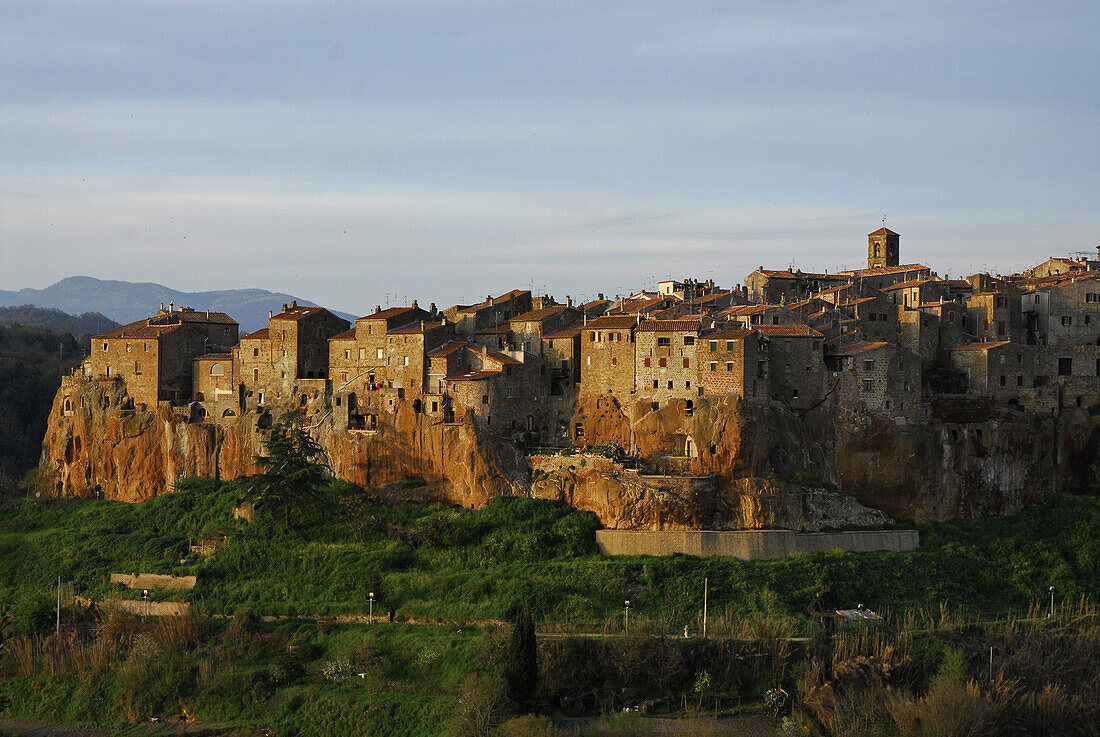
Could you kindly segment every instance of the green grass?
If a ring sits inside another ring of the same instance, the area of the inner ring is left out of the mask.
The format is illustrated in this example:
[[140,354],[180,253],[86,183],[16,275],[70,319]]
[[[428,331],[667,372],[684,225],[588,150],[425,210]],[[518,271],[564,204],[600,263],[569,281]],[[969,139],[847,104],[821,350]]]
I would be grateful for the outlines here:
[[[864,604],[875,609],[933,605],[941,603],[993,615],[1023,609],[1046,596],[1047,586],[1054,585],[1059,597],[1096,596],[1100,587],[1100,503],[1096,498],[1059,496],[1007,518],[920,524],[921,549],[907,553],[826,553],[793,555],[780,560],[748,562],[725,558],[700,559],[688,556],[603,558],[594,551],[595,516],[534,499],[502,498],[474,511],[437,505],[400,509],[372,503],[356,488],[339,484],[333,493],[339,501],[304,529],[283,532],[263,521],[243,525],[230,519],[236,488],[206,479],[182,482],[177,492],[137,505],[98,501],[48,503],[5,502],[0,530],[0,581],[9,582],[0,597],[15,601],[45,595],[58,574],[79,595],[96,599],[108,595],[138,596],[106,583],[107,573],[143,571],[198,575],[197,588],[171,596],[188,598],[210,612],[229,614],[245,606],[269,616],[366,612],[368,592],[376,593],[376,613],[384,617],[463,620],[508,619],[529,603],[538,621],[589,629],[621,615],[622,600],[630,599],[635,617],[661,617],[675,623],[694,623],[701,609],[704,577],[709,579],[709,606],[737,617],[767,615],[805,624],[811,611]],[[204,560],[181,566],[189,539],[210,530],[230,530],[231,544]]]

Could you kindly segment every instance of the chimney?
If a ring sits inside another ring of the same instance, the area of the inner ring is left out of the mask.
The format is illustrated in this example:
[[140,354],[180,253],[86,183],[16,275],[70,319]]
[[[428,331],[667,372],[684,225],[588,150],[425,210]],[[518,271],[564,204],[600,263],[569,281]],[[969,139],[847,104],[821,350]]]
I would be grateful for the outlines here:
[[487,295],[486,300],[490,305],[495,305],[495,301],[491,295]]
[[602,293],[598,293],[598,298],[599,300],[603,300],[605,299],[605,295]]
[[169,313],[175,312],[174,311],[174,304],[175,303],[171,302],[169,304]]
[[417,309],[418,307],[418,303],[416,299],[414,299],[411,304],[411,306],[412,308]]
[[374,311],[376,314],[381,312],[382,310],[380,306],[381,305],[376,305]]
[[286,312],[288,309],[288,305],[285,303],[283,303],[282,306],[282,312]]
[[289,305],[290,309],[294,309],[298,306],[296,300],[292,300]]
[[165,308],[165,303],[162,302],[160,303],[159,312],[164,312]]
[[566,303],[568,307],[572,307],[573,306],[573,302],[570,296],[567,295],[567,301]]
[[273,311],[271,310],[269,310],[269,319],[273,317]]
[[436,316],[437,312],[437,308],[436,304],[433,302],[429,304],[429,312],[433,317]]

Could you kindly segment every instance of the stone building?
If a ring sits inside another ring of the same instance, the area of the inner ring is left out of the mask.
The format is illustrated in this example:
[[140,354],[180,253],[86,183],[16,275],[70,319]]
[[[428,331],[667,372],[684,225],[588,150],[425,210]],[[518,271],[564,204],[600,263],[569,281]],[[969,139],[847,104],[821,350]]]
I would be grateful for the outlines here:
[[868,269],[887,268],[897,267],[900,263],[900,234],[883,227],[868,235],[868,248],[867,265]]
[[827,289],[848,283],[852,280],[845,275],[837,274],[803,272],[792,267],[785,270],[769,270],[762,266],[745,277],[746,296],[753,303],[779,304],[786,302],[796,302]]
[[795,409],[809,409],[822,401],[824,366],[823,358],[824,338],[822,334],[806,325],[759,326],[757,330],[767,343],[769,366],[769,389],[771,398],[785,403]]
[[532,300],[530,290],[513,290],[497,297],[488,296],[484,302],[468,306],[457,305],[445,311],[444,316],[453,324],[457,333],[462,336],[472,336],[479,332],[506,324],[512,317],[532,310]]
[[700,395],[698,379],[697,352],[696,346],[700,329],[700,318],[696,316],[673,320],[647,320],[640,323],[635,330],[635,385],[637,397],[651,401],[656,408],[672,400],[690,400]]
[[237,416],[240,411],[240,390],[234,370],[233,354],[229,352],[223,353],[210,353],[194,359],[192,398],[203,405],[202,416],[218,419]]
[[704,395],[715,396],[735,395],[751,401],[766,400],[768,396],[768,352],[763,348],[769,344],[762,340],[759,331],[723,326],[701,333],[697,342],[697,363],[699,370],[698,381]]
[[628,402],[635,390],[635,331],[640,320],[637,316],[624,316],[606,315],[582,325],[580,339],[581,375],[580,390],[582,394],[613,394],[622,403]]
[[1086,344],[1100,345],[1100,272],[1089,272],[1051,284],[1047,287],[1026,292],[1020,297],[1022,317],[1027,344],[1047,345],[1058,348]]
[[970,343],[952,348],[950,352],[952,364],[967,374],[968,390],[974,393],[992,395],[997,400],[1005,402],[1018,396],[1022,391],[1031,389],[1045,382],[1036,380],[1036,351],[1034,347],[1007,340]]
[[116,328],[94,337],[91,341],[89,355],[82,366],[86,375],[97,378],[114,378],[125,382],[129,395],[135,404],[154,408],[161,400],[179,404],[192,399],[194,359],[209,352],[222,351],[237,342],[238,323],[226,314],[185,308],[178,310],[170,305],[161,309],[153,317]]
[[827,363],[831,373],[826,379],[843,406],[861,406],[871,411],[899,416],[916,417],[921,415],[921,360],[918,355],[885,341],[865,341],[845,346],[828,354]]
[[969,333],[975,336],[978,342],[995,342],[1003,340],[1011,340],[1024,343],[1021,319],[1021,305],[1020,298],[1017,294],[1006,292],[982,292],[970,296],[966,302],[967,311],[966,328]]

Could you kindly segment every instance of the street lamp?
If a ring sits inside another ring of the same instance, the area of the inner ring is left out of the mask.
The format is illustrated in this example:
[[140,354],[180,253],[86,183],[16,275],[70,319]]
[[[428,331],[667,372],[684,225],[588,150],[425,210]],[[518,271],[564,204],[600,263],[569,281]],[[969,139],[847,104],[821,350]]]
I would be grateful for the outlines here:
[[373,624],[373,604],[375,595],[374,592],[369,592],[369,618],[368,620],[369,624]]
[[149,614],[149,593],[148,589],[143,589],[142,598],[145,605],[145,616],[147,617]]
[[1050,608],[1048,616],[1053,616],[1054,606],[1054,594],[1055,590],[1054,586],[1049,586],[1050,600]]
[[629,632],[629,613],[631,605],[629,600],[624,601],[625,632]]

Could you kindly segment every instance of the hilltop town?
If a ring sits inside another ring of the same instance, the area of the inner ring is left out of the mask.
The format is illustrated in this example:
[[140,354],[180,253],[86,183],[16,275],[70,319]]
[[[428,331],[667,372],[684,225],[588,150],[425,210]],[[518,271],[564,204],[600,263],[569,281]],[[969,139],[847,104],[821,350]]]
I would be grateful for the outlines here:
[[[476,444],[509,444],[521,454],[537,448],[614,444],[660,473],[739,475],[750,442],[752,406],[801,422],[807,446],[822,442],[815,416],[857,418],[867,427],[931,427],[957,435],[975,422],[1060,421],[1066,411],[1100,407],[1100,256],[1051,257],[1021,274],[945,279],[924,263],[901,264],[900,235],[884,227],[867,235],[867,268],[829,274],[757,268],[733,288],[694,279],[659,282],[657,290],[580,303],[516,289],[472,305],[378,307],[352,324],[324,308],[287,303],[262,330],[241,336],[231,315],[165,304],[149,318],[95,336],[90,355],[59,390],[58,422],[83,410],[88,385],[114,386],[111,409],[124,413],[163,412],[186,424],[262,429],[283,412],[300,411],[305,425],[326,435],[329,446],[355,444],[360,449],[333,464],[338,475],[361,481],[400,477],[454,477],[446,468],[446,427],[464,425],[476,434]],[[69,431],[68,448],[47,449],[61,494],[103,494],[105,482],[92,460],[68,469],[80,451],[80,431]],[[866,442],[845,446],[830,429],[831,459],[810,448],[801,464],[844,486],[871,488],[876,482],[872,471],[845,470],[842,455],[867,451]],[[721,442],[722,430],[701,432],[690,417],[704,411],[712,428],[723,407],[735,407],[743,429],[735,446]],[[409,445],[400,462],[370,456],[371,435]],[[999,478],[980,465],[980,482],[1021,487],[1031,482],[1015,471]],[[768,449],[770,469],[799,465]],[[484,475],[510,475],[499,460]],[[966,493],[966,478],[942,482]],[[213,473],[232,474],[213,461]],[[873,488],[860,500],[875,501]]]

